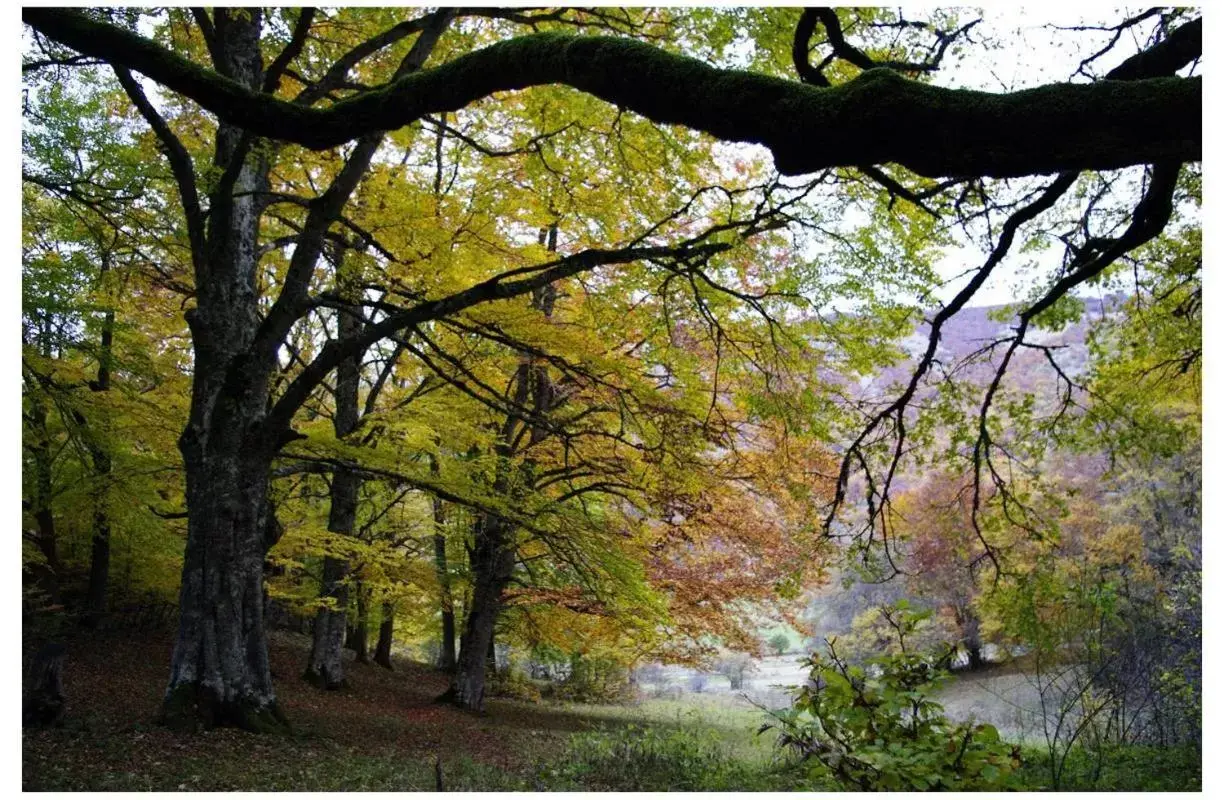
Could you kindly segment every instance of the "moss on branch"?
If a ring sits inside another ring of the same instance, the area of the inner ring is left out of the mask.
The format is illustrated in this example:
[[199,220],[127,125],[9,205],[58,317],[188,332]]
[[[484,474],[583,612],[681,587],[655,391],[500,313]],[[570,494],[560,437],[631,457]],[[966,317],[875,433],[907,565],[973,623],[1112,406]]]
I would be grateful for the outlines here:
[[369,132],[401,128],[428,114],[461,109],[495,93],[563,83],[659,122],[699,129],[723,140],[757,143],[770,148],[781,173],[800,174],[830,167],[896,162],[924,176],[1013,176],[1073,170],[1118,168],[1140,163],[1201,159],[1202,78],[1161,77],[1143,80],[1051,85],[1005,94],[935,87],[875,69],[841,86],[822,88],[749,72],[719,69],[632,39],[540,33],[507,40],[322,109],[308,108],[249,90],[138,35],[72,11],[26,7],[22,18],[48,37],[86,54],[138,71],[223,118],[263,136],[325,150]]

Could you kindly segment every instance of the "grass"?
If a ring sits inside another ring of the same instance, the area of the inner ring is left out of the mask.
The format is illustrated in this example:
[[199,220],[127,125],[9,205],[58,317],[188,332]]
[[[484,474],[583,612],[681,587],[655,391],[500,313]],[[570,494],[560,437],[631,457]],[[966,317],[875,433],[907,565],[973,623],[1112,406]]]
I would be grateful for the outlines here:
[[[484,716],[470,714],[432,702],[446,688],[446,677],[424,665],[399,660],[393,673],[372,665],[347,664],[350,687],[334,693],[316,690],[299,677],[310,646],[306,637],[276,633],[269,647],[280,701],[294,728],[293,736],[264,736],[225,728],[195,735],[174,733],[153,723],[164,686],[172,642],[170,634],[71,633],[64,673],[68,718],[64,727],[23,733],[23,790],[398,791],[436,789],[436,765],[440,763],[445,789],[454,791],[635,790],[797,791],[838,789],[827,777],[776,758],[772,734],[755,735],[763,715],[744,701],[725,695],[689,695],[681,699],[651,699],[630,705],[536,704],[493,698]],[[1074,754],[1060,789],[1198,789],[1202,778],[1197,751],[1131,748],[1110,753],[1093,781],[1094,765],[1084,754]],[[1024,785],[1036,789],[1050,786],[1049,769],[1039,748],[1025,749]]]

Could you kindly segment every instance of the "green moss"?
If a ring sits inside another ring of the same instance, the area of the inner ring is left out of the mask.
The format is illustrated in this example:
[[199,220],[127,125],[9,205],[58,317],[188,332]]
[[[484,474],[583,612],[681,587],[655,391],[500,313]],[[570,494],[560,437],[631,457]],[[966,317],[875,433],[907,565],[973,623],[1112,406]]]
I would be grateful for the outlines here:
[[226,703],[220,701],[212,690],[188,682],[174,687],[168,691],[164,700],[159,722],[175,731],[193,733],[219,726],[231,726],[257,733],[289,734],[293,731],[286,718],[276,703],[261,705],[251,702]]

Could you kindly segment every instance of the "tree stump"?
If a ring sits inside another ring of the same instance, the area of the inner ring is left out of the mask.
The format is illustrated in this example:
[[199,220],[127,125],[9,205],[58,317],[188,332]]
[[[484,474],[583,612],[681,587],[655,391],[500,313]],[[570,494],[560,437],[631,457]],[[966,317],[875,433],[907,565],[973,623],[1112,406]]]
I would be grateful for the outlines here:
[[46,645],[40,649],[34,658],[29,679],[29,687],[23,699],[23,727],[43,727],[62,724],[64,713],[64,702],[62,676],[62,670],[66,649],[62,644],[53,642]]

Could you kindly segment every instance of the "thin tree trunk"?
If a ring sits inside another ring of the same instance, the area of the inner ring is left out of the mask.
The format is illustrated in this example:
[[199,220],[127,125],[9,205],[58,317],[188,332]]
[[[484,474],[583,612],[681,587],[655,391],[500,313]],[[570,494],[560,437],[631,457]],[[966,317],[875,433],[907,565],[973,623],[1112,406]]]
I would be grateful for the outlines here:
[[[94,474],[98,486],[94,513],[89,580],[87,592],[85,621],[94,626],[105,613],[107,604],[107,591],[111,550],[111,527],[107,504],[108,485],[111,477],[112,461],[106,442],[94,441],[90,448]],[[99,362],[97,379],[91,388],[97,392],[108,392],[111,386],[111,361],[115,313],[112,309],[105,314],[100,339]],[[108,259],[104,258],[101,273],[104,278],[109,269]],[[96,430],[99,423],[96,419],[93,424]]]
[[[477,711],[483,708],[487,666],[492,660],[494,672],[496,667],[493,643],[497,618],[501,608],[501,595],[513,572],[516,558],[515,528],[503,519],[482,513],[474,532],[471,567],[474,585],[454,681],[444,698],[464,708]],[[522,354],[513,383],[513,408],[525,408],[530,401],[534,415],[541,418],[551,410],[554,399],[553,386],[546,367],[535,363],[530,355]],[[526,419],[512,412],[504,421],[498,441],[499,470],[509,470]],[[551,318],[557,296],[555,285],[547,285],[533,291],[532,306],[547,318]],[[557,228],[555,224],[539,231],[539,240],[551,253],[557,249]],[[503,471],[494,482],[494,493],[506,495],[512,483]],[[547,428],[538,424],[531,427],[528,438],[532,445],[548,436]],[[532,462],[528,460],[517,467],[530,485]]]
[[[439,589],[442,628],[441,633],[441,644],[438,667],[443,671],[452,672],[456,664],[455,621],[454,604],[446,550],[446,537],[444,528],[446,520],[446,511],[444,502],[435,496],[432,501],[434,528],[433,540],[434,546],[435,568]],[[436,475],[439,468],[435,458],[431,464],[431,471]]]
[[359,580],[355,585],[355,589],[357,608],[357,616],[355,625],[353,629],[353,639],[352,648],[356,655],[357,663],[367,664],[369,660],[368,651],[368,592]]
[[[346,560],[329,556],[325,560],[321,596],[327,604],[317,612],[313,632],[312,650],[305,674],[306,679],[320,688],[335,689],[345,685],[342,654],[345,636],[348,601],[347,578],[349,566]],[[356,428],[359,420],[359,385],[362,354],[358,353],[340,363],[337,369],[333,426],[336,438],[341,441]],[[339,466],[334,469],[331,491],[328,531],[345,536],[352,537],[356,528],[357,508],[361,479],[354,471]],[[360,333],[361,323],[354,315],[341,312],[338,319],[338,335],[343,339]],[[338,247],[333,256],[337,271],[336,284],[343,295],[351,294],[344,269],[344,250]]]
[[389,670],[393,669],[391,661],[391,649],[393,638],[394,616],[394,605],[389,602],[383,602],[381,610],[381,619],[379,629],[379,635],[374,656],[375,663]]

